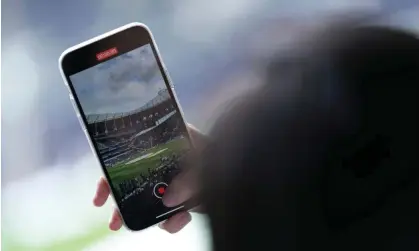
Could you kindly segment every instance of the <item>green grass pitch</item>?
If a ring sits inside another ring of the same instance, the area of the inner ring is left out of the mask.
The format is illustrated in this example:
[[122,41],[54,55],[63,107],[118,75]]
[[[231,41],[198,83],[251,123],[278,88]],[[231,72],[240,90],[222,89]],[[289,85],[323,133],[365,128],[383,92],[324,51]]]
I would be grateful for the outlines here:
[[[141,174],[148,175],[148,168],[153,169],[159,166],[161,156],[172,156],[172,154],[188,148],[189,144],[188,140],[185,138],[171,141],[165,144],[156,146],[141,153],[140,153],[131,160],[119,164],[108,169],[107,169],[111,180],[113,185],[117,185],[123,181],[132,179],[137,177]],[[148,154],[150,155],[137,161],[134,160]]]

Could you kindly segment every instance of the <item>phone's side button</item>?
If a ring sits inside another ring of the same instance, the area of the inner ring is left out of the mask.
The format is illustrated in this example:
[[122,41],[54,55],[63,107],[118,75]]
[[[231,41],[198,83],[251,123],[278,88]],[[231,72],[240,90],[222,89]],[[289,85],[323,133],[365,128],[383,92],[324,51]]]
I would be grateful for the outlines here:
[[80,124],[83,129],[85,128],[85,127],[80,114],[76,103],[72,94],[70,92],[69,94],[69,98],[73,108],[76,114]]
[[95,149],[90,138],[88,131],[85,129],[83,129],[84,132],[89,145],[91,150],[97,159],[98,159],[98,157]]
[[86,130],[86,129],[83,121],[80,114],[79,113],[75,114],[77,115],[77,118],[81,127],[85,132]]
[[70,101],[75,112],[78,113],[78,109],[74,100],[71,95],[70,93]]

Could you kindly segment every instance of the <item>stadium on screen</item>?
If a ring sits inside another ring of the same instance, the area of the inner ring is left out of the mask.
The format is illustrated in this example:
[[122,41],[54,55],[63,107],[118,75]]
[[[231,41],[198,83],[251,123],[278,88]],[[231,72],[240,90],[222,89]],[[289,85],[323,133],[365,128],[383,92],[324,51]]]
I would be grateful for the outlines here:
[[[89,131],[97,145],[101,158],[107,169],[112,183],[120,190],[121,194],[128,194],[136,190],[140,190],[148,184],[151,186],[157,181],[157,176],[161,176],[165,171],[159,169],[164,169],[171,163],[177,162],[179,158],[189,147],[189,142],[184,136],[181,117],[178,113],[167,90],[160,90],[157,95],[143,106],[130,112],[105,114],[91,114],[87,116],[88,126]],[[153,181],[153,175],[156,176],[156,181]]]

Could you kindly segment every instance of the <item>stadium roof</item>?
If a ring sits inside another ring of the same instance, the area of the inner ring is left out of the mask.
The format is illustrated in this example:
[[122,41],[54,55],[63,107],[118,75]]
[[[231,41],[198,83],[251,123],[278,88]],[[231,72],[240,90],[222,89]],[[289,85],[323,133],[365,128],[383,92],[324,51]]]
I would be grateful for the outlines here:
[[164,89],[159,91],[156,97],[155,97],[146,103],[146,104],[139,108],[128,112],[115,113],[97,114],[90,114],[86,116],[88,124],[96,123],[123,117],[130,115],[135,114],[148,109],[166,101],[171,98],[168,90]]

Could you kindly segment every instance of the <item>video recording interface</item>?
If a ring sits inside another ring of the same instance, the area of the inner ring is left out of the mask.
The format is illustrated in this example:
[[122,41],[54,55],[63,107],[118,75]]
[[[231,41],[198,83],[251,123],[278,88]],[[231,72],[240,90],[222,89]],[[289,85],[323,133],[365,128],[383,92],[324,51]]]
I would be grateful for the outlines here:
[[117,201],[120,206],[121,212],[126,222],[139,217],[155,219],[164,215],[177,208],[166,208],[161,200],[169,183],[180,171],[180,164],[190,149],[190,145],[185,125],[167,88],[150,44],[138,48],[70,76],[71,81],[87,121],[87,129],[95,143],[98,150],[98,154],[106,168]]

